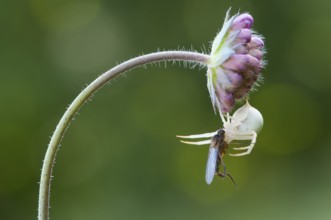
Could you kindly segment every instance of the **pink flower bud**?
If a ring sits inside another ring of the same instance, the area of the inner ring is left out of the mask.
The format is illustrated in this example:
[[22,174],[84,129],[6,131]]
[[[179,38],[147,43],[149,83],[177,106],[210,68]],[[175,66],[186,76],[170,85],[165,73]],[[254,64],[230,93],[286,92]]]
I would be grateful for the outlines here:
[[232,93],[224,89],[219,85],[217,85],[215,89],[215,91],[217,98],[219,102],[219,108],[220,108],[222,112],[227,112],[231,110],[234,107],[235,101]]
[[243,82],[243,78],[241,74],[228,70],[226,73],[226,75],[233,87],[234,88],[238,88],[241,84]]
[[250,51],[249,49],[249,54],[254,57],[258,59],[260,61],[262,60],[263,56],[263,52],[259,49],[251,49]]
[[231,91],[239,86],[243,80],[242,76],[240,74],[233,72],[229,70],[225,70],[221,68],[217,68],[216,71],[216,77],[217,81],[215,81],[223,89],[231,92]]
[[259,73],[258,71],[254,71],[249,69],[248,70],[242,73],[242,75],[245,80],[248,79],[253,78],[251,77],[256,77],[260,74]]
[[238,54],[246,54],[250,51],[249,50],[246,45],[240,45],[235,48],[235,52]]
[[246,13],[242,14],[241,14],[235,18],[232,24],[231,29],[234,30],[239,30],[245,28],[251,28],[253,24],[254,21],[252,16],[250,14]]
[[242,72],[248,69],[249,68],[253,69],[257,69],[260,67],[260,63],[259,60],[254,57],[249,55],[239,54],[233,54],[228,60],[224,62],[223,67],[230,70],[237,72]]
[[243,84],[244,87],[251,89],[257,80],[259,78],[256,76],[254,76],[250,78],[245,80]]
[[238,41],[242,43],[247,43],[251,41],[252,33],[253,32],[249,29],[245,28],[246,29],[241,29],[241,30],[238,35],[236,41]]
[[232,93],[228,92],[224,90],[224,92],[220,94],[220,97],[219,98],[221,102],[221,111],[224,112],[228,112],[234,107],[235,103],[235,101]]
[[249,92],[251,88],[243,86],[241,87],[237,90],[233,92],[233,97],[236,99],[241,99],[246,96]]
[[262,39],[260,37],[256,36],[252,36],[251,41],[246,45],[250,48],[262,48],[264,47],[264,43]]

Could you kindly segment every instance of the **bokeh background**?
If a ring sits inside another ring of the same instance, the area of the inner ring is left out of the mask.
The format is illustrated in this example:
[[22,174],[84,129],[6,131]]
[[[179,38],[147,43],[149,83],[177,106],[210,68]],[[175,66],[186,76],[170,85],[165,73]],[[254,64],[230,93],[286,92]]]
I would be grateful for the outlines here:
[[7,220],[36,219],[40,169],[49,139],[57,123],[68,105],[85,86],[100,74],[118,63],[143,53],[180,48],[205,50],[221,26],[227,9],[232,6],[232,12],[249,11],[255,18],[254,28],[264,35],[266,40],[268,66],[263,72],[266,81],[250,98],[250,102],[262,112],[265,120],[264,128],[251,155],[238,158],[224,156],[228,170],[235,178],[238,184],[237,190],[228,178],[223,180],[216,177],[210,187],[203,180],[208,147],[195,147],[179,143],[174,135],[209,132],[218,129],[221,125],[220,119],[213,112],[206,86],[205,70],[185,68],[181,65],[151,66],[147,69],[136,69],[118,78],[98,92],[93,100],[83,107],[67,132],[57,156],[51,198],[51,219],[71,220],[104,219],[256,219],[317,219],[322,220],[331,219],[331,116],[330,96],[331,92],[331,0],[308,1],[264,0],[179,0],[155,1],[147,0],[73,0],[45,1],[41,0],[5,1],[0,3],[0,100],[0,219]]

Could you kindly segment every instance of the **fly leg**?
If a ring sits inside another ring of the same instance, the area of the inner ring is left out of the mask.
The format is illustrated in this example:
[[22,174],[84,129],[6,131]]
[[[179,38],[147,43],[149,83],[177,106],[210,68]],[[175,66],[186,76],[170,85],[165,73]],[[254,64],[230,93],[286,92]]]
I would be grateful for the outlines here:
[[[216,172],[217,175],[223,178],[226,177],[227,173],[226,170],[226,166],[223,160],[222,159],[222,154],[220,151],[217,159]],[[223,172],[222,174],[219,170],[220,166],[220,163],[223,168]]]
[[[225,178],[226,176],[230,176],[229,177],[237,189],[237,185],[236,182],[232,176],[231,174],[226,172],[226,166],[222,158],[222,154],[220,152],[218,158],[217,162],[217,166],[215,174],[221,177],[221,178]],[[220,163],[223,168],[223,173],[219,171],[219,167],[220,167],[219,165]]]

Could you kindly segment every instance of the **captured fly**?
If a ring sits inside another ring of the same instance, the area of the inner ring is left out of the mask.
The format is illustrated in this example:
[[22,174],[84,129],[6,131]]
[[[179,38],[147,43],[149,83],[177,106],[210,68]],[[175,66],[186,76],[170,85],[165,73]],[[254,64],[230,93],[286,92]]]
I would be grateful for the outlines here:
[[[237,185],[236,184],[233,178],[230,174],[226,172],[226,167],[222,158],[222,157],[226,152],[226,148],[227,150],[228,146],[224,139],[225,139],[225,132],[223,129],[219,129],[216,134],[212,137],[207,161],[206,171],[206,175],[205,177],[207,184],[211,184],[215,175],[217,175],[223,178],[227,176],[229,176],[235,185]],[[220,167],[221,165],[223,168],[223,173],[219,171]]]

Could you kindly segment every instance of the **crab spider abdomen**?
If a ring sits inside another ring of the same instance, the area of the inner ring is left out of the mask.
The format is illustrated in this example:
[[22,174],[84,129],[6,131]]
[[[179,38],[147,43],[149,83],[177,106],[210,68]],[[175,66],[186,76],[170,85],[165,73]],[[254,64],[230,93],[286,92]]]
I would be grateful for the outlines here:
[[237,130],[242,132],[247,131],[254,131],[258,134],[260,132],[263,126],[263,119],[262,115],[257,109],[253,107],[247,102],[246,103],[246,104],[240,108],[234,113],[232,117],[231,124],[236,124],[237,126],[236,125]]

